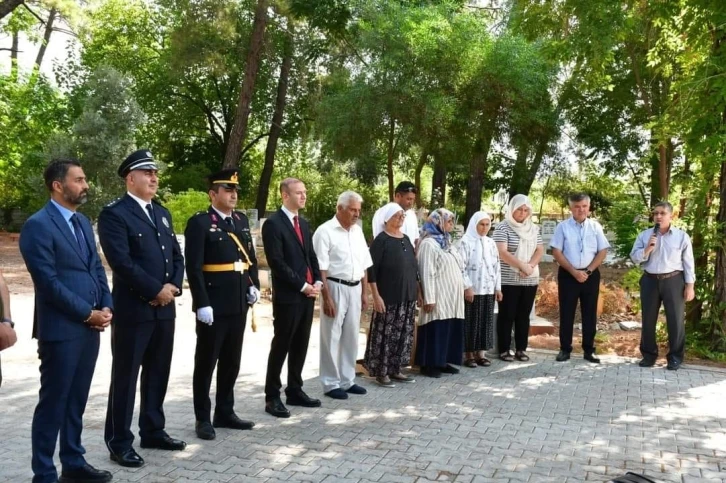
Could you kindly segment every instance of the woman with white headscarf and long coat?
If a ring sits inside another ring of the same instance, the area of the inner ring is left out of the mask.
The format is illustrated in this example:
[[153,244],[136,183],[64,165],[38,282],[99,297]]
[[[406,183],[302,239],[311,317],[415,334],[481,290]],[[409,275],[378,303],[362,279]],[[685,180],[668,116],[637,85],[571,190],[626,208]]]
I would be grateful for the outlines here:
[[468,367],[488,366],[492,363],[485,357],[485,351],[494,347],[494,311],[495,301],[502,301],[500,263],[498,250],[495,242],[487,236],[491,226],[491,219],[489,214],[483,211],[474,213],[468,224],[467,231],[458,244],[458,250],[464,264],[463,276],[464,282],[465,315],[464,330],[464,365]]
[[395,383],[410,383],[415,382],[411,376],[403,374],[401,370],[403,366],[408,365],[413,343],[413,334],[418,294],[418,267],[413,246],[409,238],[402,231],[406,214],[398,203],[389,203],[382,208],[382,217],[383,225],[379,227],[380,231],[369,248],[373,264],[367,272],[373,299],[373,312],[364,359],[364,364],[371,377],[375,377],[378,384],[384,387],[395,387]]
[[[501,264],[501,279],[503,299],[499,306],[497,322],[497,341],[501,360],[509,362],[514,360],[525,361],[530,360],[526,353],[530,323],[530,315],[534,302],[539,281],[539,262],[544,252],[543,242],[538,226],[531,221],[532,209],[531,202],[527,196],[518,193],[510,200],[505,219],[497,226],[492,238],[497,243]],[[513,325],[515,337],[515,353],[511,352],[511,336]]]
[[454,214],[446,209],[441,208],[432,212],[422,228],[417,250],[417,254],[423,301],[423,310],[418,321],[415,363],[420,366],[422,375],[441,378],[442,372],[455,374],[460,370],[451,364],[460,365],[462,361],[463,341],[464,301],[463,262],[457,250],[452,246],[450,232],[454,227]]

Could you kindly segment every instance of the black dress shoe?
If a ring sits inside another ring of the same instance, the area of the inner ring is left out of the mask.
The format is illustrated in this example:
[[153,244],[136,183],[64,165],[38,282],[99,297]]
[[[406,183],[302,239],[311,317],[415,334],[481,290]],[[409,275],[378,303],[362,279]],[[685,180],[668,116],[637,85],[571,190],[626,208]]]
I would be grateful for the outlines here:
[[110,459],[115,462],[124,467],[132,467],[136,468],[140,467],[144,465],[144,460],[133,448],[129,448],[129,449],[121,453],[110,453]]
[[367,394],[368,391],[364,388],[356,384],[354,384],[345,391],[348,393],[358,395],[363,395]]
[[309,397],[303,390],[299,390],[294,393],[287,393],[286,404],[294,406],[311,407],[321,407],[321,400]]
[[103,483],[111,481],[113,477],[109,471],[99,470],[88,464],[76,469],[63,469],[58,483]]
[[601,362],[600,359],[595,356],[594,353],[588,353],[584,354],[583,359],[592,363],[598,364]]
[[183,450],[186,446],[186,442],[176,439],[172,438],[167,435],[158,438],[150,439],[141,439],[140,444],[141,447],[147,449],[153,449],[170,450],[174,451],[179,450]]
[[243,420],[236,415],[237,414],[232,413],[231,415],[223,417],[219,416],[215,416],[213,420],[213,426],[216,428],[226,428],[242,430],[251,430],[255,425],[255,423],[251,421]]
[[216,436],[216,433],[211,423],[207,421],[196,421],[195,426],[195,430],[197,435],[200,439],[207,440],[214,440]]
[[438,368],[434,367],[422,366],[420,369],[421,374],[428,377],[435,378],[441,378],[442,376],[442,371]]
[[273,416],[281,418],[288,418],[291,416],[289,411],[282,402],[280,398],[276,398],[266,402],[265,411]]
[[336,388],[324,393],[325,396],[335,399],[343,400],[348,399],[348,394],[343,389],[339,388]]
[[570,359],[570,353],[562,350],[561,349],[556,357],[556,361],[558,362],[562,362],[566,361]]
[[676,360],[669,360],[667,364],[667,370],[677,371],[680,367],[682,363]]
[[447,364],[447,365],[439,369],[442,373],[455,374],[459,374],[461,370],[457,368],[450,364]]
[[653,367],[655,364],[655,360],[650,359],[646,358],[644,358],[637,364],[641,367],[645,368],[649,367]]

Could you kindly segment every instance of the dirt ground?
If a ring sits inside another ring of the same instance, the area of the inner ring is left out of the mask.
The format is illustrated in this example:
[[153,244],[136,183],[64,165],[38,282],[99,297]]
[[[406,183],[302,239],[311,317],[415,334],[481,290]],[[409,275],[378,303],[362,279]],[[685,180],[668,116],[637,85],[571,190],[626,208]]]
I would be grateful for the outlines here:
[[[639,351],[640,331],[633,331],[611,330],[610,325],[615,322],[626,320],[639,320],[639,315],[625,313],[621,314],[603,314],[599,319],[598,325],[599,329],[597,344],[599,354],[614,354],[630,357],[640,357]],[[33,292],[33,284],[19,251],[17,237],[9,234],[0,232],[0,267],[12,294],[27,294]],[[538,309],[538,315],[552,321],[555,326],[555,333],[551,335],[541,335],[529,337],[529,347],[554,350],[559,350],[558,327],[559,313],[551,308],[545,312]],[[600,272],[604,284],[619,283],[627,269],[603,267]],[[540,266],[542,277],[556,280],[557,265],[553,263],[542,263]],[[726,367],[726,365],[714,362],[691,357],[687,354],[686,361],[710,366]],[[573,342],[574,352],[580,351],[581,337],[576,330]],[[370,309],[361,317],[361,325],[365,327],[370,323]],[[664,355],[667,351],[667,346],[663,345],[660,351]],[[109,279],[111,273],[106,266]],[[580,321],[578,313],[576,323]]]

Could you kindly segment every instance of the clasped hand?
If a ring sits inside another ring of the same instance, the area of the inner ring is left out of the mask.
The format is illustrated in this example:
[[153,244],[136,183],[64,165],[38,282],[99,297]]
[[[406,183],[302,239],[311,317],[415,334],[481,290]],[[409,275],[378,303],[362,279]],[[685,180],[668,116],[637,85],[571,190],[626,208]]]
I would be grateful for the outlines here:
[[153,306],[164,306],[172,302],[178,291],[178,288],[174,285],[170,283],[165,283],[162,288],[155,298],[148,303]]
[[102,331],[111,324],[113,314],[112,316],[111,310],[107,307],[105,307],[101,310],[92,310],[91,315],[86,323],[90,326],[95,330]]

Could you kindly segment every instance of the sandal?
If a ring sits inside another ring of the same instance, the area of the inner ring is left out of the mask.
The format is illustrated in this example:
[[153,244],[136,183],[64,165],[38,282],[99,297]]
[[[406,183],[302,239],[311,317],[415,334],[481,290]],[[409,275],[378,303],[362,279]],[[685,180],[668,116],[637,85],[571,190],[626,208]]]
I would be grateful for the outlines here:
[[487,367],[491,366],[491,361],[488,359],[484,357],[480,357],[475,359],[476,364],[479,366]]
[[472,368],[476,368],[477,366],[477,362],[473,358],[471,359],[466,359],[463,364],[466,367]]
[[515,358],[519,361],[525,362],[530,360],[529,355],[528,357],[524,351],[517,351],[515,354]]
[[514,360],[514,356],[509,352],[503,352],[505,353],[501,353],[499,357],[502,361],[509,362],[515,361]]
[[380,386],[388,388],[393,388],[396,386],[395,385],[388,376],[378,376],[377,378],[376,376],[376,381]]

